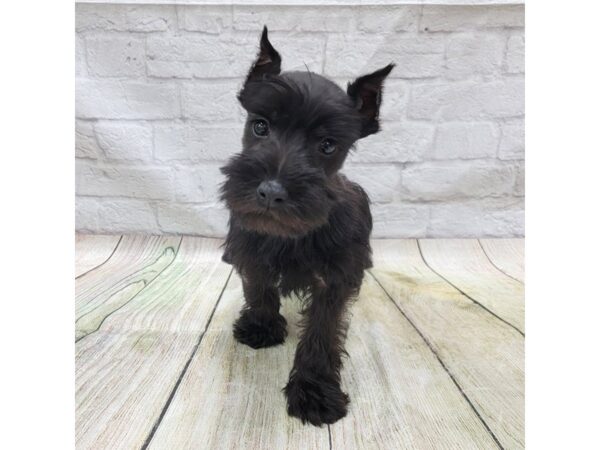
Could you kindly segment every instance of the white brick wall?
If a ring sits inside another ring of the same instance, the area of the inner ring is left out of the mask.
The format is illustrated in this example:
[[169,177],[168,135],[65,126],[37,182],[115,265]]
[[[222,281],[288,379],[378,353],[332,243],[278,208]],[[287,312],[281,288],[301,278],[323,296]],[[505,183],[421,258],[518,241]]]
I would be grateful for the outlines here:
[[364,186],[372,198],[376,237],[418,237],[521,236],[524,231],[524,7],[520,5],[472,6],[217,6],[76,4],[76,228],[82,232],[114,232],[177,233],[222,236],[226,230],[227,212],[217,199],[217,186],[222,180],[218,167],[239,148],[244,115],[234,98],[254,56],[261,27],[267,23],[273,44],[282,53],[284,69],[302,69],[306,66],[332,78],[343,86],[354,77],[393,61],[398,64],[386,84],[382,111],[383,131],[360,142],[343,171]]

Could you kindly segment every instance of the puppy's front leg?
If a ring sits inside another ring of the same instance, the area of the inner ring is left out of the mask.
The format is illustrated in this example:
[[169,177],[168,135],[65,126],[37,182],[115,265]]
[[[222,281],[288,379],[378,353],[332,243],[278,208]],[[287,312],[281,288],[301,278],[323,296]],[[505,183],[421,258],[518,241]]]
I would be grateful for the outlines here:
[[236,340],[255,349],[277,345],[283,343],[287,334],[285,318],[279,313],[280,303],[279,295],[273,281],[268,275],[266,269],[257,266],[242,273],[243,288],[245,300],[245,304],[234,326],[234,336]]
[[303,312],[304,316],[303,321],[304,330],[296,352],[295,359],[288,383],[284,390],[287,397],[288,414],[300,418],[303,422],[309,422],[314,425],[331,424],[345,416],[347,411],[348,397],[341,389],[340,382],[341,359],[347,326],[344,315],[349,299],[356,293],[346,286],[338,286],[316,287],[311,302]]

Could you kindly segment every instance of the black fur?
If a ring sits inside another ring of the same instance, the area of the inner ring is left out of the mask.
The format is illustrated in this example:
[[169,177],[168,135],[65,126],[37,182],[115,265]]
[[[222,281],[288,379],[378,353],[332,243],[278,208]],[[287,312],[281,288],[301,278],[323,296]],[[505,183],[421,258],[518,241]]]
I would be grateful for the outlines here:
[[[340,388],[340,374],[347,326],[347,306],[357,295],[366,269],[372,266],[369,239],[372,226],[368,197],[362,188],[338,173],[348,153],[358,139],[378,131],[383,81],[393,68],[393,64],[349,83],[347,92],[320,75],[309,72],[280,72],[281,58],[269,41],[266,26],[261,37],[259,54],[238,97],[248,116],[244,132],[242,152],[234,156],[221,170],[227,177],[222,187],[222,197],[230,210],[230,227],[225,246],[224,260],[232,264],[242,277],[246,304],[234,326],[234,337],[254,349],[282,344],[286,335],[286,320],[279,314],[280,297],[295,293],[304,300],[301,338],[287,385],[284,389],[288,404],[288,413],[314,425],[333,423],[346,415],[349,398]],[[275,195],[258,188],[267,181],[277,188]],[[262,135],[266,126],[270,134]]]

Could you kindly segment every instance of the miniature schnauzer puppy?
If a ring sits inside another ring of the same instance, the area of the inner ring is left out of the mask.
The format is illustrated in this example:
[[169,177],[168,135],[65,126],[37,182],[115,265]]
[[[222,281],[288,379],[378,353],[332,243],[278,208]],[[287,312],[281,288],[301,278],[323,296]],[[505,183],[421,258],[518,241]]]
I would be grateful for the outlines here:
[[338,172],[354,143],[359,139],[379,131],[379,114],[384,80],[393,68],[393,64],[358,78],[344,90],[330,80],[311,72],[281,72],[281,57],[271,44],[265,26],[260,42],[260,50],[237,97],[247,113],[241,152],[232,157],[221,170],[226,177],[222,187],[222,198],[231,212],[223,260],[233,265],[242,278],[245,304],[233,328],[234,339],[255,349],[282,344],[286,336],[286,321],[280,313],[280,297],[295,293],[303,300],[301,336],[285,392],[288,414],[317,426],[333,423],[346,415],[349,399],[339,386],[347,324],[346,311],[349,304],[358,294],[365,269],[372,266],[369,240],[372,224],[368,197],[363,189]]

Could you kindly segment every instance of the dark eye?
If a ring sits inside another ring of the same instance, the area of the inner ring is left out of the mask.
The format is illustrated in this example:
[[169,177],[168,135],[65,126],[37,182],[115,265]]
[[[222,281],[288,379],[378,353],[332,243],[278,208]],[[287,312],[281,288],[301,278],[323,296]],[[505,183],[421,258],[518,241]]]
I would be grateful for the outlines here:
[[322,140],[319,146],[320,151],[326,155],[330,155],[334,153],[336,150],[336,142],[331,139],[327,138]]
[[252,126],[253,132],[257,137],[263,137],[268,136],[269,132],[269,125],[267,121],[262,119],[259,119],[254,121]]

